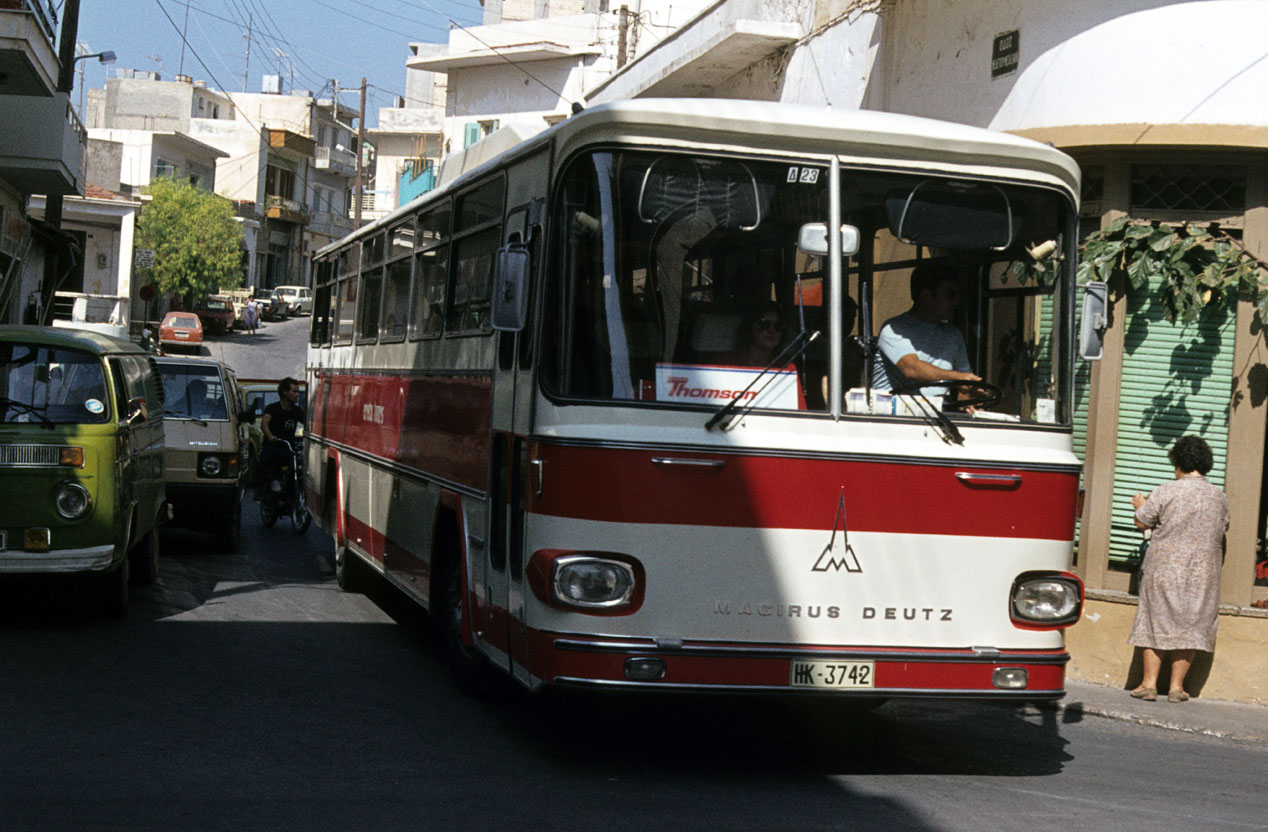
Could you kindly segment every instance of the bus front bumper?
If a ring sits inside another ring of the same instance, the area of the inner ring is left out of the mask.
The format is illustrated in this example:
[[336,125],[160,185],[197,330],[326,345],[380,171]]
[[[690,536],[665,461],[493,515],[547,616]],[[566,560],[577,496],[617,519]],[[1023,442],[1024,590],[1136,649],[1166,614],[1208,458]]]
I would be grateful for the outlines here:
[[681,642],[676,640],[612,640],[543,634],[532,661],[532,676],[554,686],[636,690],[751,692],[768,694],[898,698],[917,697],[1027,701],[1055,700],[1064,697],[1064,673],[1070,655],[1064,650],[1011,650],[981,647],[960,649],[819,647]]

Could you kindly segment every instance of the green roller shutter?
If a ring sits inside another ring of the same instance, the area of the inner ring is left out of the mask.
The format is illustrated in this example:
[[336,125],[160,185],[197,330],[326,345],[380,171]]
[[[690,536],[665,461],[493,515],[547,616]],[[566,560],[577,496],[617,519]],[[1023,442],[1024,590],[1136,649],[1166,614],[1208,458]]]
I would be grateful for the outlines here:
[[1136,290],[1129,296],[1117,432],[1110,560],[1122,562],[1135,558],[1142,538],[1133,521],[1131,498],[1136,491],[1146,493],[1175,475],[1166,453],[1177,438],[1192,433],[1203,437],[1211,445],[1216,460],[1208,479],[1223,488],[1228,434],[1230,380],[1233,374],[1235,308],[1232,304],[1205,310],[1197,322],[1186,326],[1169,323],[1157,298],[1161,283],[1155,279],[1147,289]]

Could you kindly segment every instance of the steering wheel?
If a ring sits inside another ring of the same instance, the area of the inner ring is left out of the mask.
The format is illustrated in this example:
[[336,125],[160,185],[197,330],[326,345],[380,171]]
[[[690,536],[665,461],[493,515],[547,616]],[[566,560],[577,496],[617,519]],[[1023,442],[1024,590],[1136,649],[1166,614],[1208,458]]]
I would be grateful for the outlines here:
[[976,381],[956,379],[941,380],[922,382],[921,387],[944,387],[951,391],[976,391],[978,395],[969,395],[962,397],[947,396],[944,400],[943,405],[944,409],[953,410],[961,410],[971,407],[989,407],[999,402],[1004,392],[998,385],[984,381]]

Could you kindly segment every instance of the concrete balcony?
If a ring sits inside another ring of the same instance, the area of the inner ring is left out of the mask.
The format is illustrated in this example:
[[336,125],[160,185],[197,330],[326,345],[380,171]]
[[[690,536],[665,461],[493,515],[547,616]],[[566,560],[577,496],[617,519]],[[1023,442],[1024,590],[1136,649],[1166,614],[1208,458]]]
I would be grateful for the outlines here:
[[315,165],[317,169],[327,170],[349,176],[355,176],[356,168],[356,157],[352,152],[329,147],[320,146],[316,148]]
[[266,128],[269,148],[276,150],[285,150],[304,157],[313,157],[315,150],[315,143],[313,139],[285,129]]
[[51,96],[55,90],[60,70],[60,64],[55,46],[56,35],[53,19],[45,0],[0,0],[0,96]]
[[0,144],[0,177],[24,194],[66,195],[82,194],[86,138],[86,132],[70,105],[67,94],[59,93],[48,98],[14,95],[0,95],[0,113],[4,113],[5,139]]
[[266,197],[265,213],[267,218],[271,220],[279,220],[307,226],[310,220],[309,209],[307,204],[278,196],[271,195]]

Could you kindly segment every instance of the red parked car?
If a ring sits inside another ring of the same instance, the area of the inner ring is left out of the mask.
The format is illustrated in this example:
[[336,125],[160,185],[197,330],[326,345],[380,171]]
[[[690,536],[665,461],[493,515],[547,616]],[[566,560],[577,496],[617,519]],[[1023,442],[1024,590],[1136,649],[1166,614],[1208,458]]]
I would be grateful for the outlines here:
[[235,311],[234,304],[228,299],[216,297],[209,297],[196,307],[195,311],[202,324],[205,331],[216,334],[223,334],[233,328],[235,320]]
[[189,350],[198,352],[203,339],[203,328],[198,317],[191,312],[168,312],[159,326],[159,345],[164,351]]

